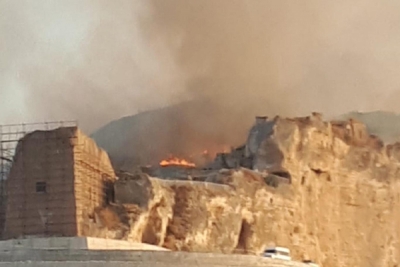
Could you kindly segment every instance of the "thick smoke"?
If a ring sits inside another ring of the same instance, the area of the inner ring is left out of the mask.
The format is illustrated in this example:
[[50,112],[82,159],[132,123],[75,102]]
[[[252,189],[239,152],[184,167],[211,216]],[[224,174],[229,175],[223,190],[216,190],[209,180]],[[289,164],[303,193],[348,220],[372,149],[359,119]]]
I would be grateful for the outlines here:
[[[386,109],[386,103],[392,94],[397,94],[400,81],[396,72],[400,59],[400,22],[400,1],[327,1],[315,0],[309,1],[217,0],[188,1],[182,0],[169,0],[165,1],[151,0],[152,15],[145,23],[146,33],[156,40],[162,40],[170,46],[179,65],[192,79],[187,85],[194,95],[206,95],[246,113],[277,113],[285,115],[298,115],[315,111],[320,111],[330,116],[353,110],[365,110]],[[398,105],[391,104],[390,108],[399,112]]]
[[169,52],[157,47],[158,54],[147,41],[142,38],[138,24],[138,19],[142,13],[147,13],[147,8],[138,1],[120,1],[116,2],[92,0],[84,1],[75,0],[61,1],[14,1],[0,0],[0,94],[2,101],[0,112],[0,123],[39,122],[44,121],[78,119],[81,127],[89,132],[113,119],[148,109],[170,104],[174,102],[176,94],[183,90],[182,77]]
[[[97,0],[52,2],[48,1],[14,1],[0,0],[0,94],[2,98],[0,123],[6,122],[77,119],[88,132],[113,119],[142,110],[169,104],[190,98],[209,98],[218,106],[220,121],[226,114],[230,121],[245,121],[256,114],[302,115],[315,110],[331,116],[352,110],[390,109],[397,112],[400,108],[393,99],[398,93],[400,79],[396,71],[400,61],[400,2],[396,0],[373,1],[369,0],[339,1],[317,0],[304,1],[226,0],[192,0],[104,1]],[[195,119],[200,110],[189,119]]]
[[[369,0],[341,1],[313,0],[309,1],[221,0],[190,1],[186,0],[149,0],[149,15],[140,17],[142,37],[150,44],[158,44],[151,48],[160,54],[159,48],[169,52],[182,73],[185,84],[185,94],[197,100],[207,98],[209,102],[201,102],[167,112],[163,111],[162,121],[151,119],[153,126],[149,127],[139,124],[145,133],[137,134],[129,132],[118,148],[114,142],[109,149],[116,156],[120,156],[123,150],[129,153],[122,158],[130,158],[131,151],[139,151],[145,162],[153,158],[155,164],[168,153],[189,156],[194,152],[200,153],[204,149],[221,151],[221,145],[238,145],[243,142],[254,115],[272,115],[296,116],[308,114],[312,111],[319,111],[330,117],[354,110],[362,111],[380,109],[385,109],[391,95],[396,93],[400,81],[395,71],[400,59],[399,48],[399,3],[395,1],[374,2]],[[145,148],[146,144],[157,144],[154,151]],[[391,105],[393,111],[400,111],[395,105]],[[112,142],[104,137],[104,144]]]

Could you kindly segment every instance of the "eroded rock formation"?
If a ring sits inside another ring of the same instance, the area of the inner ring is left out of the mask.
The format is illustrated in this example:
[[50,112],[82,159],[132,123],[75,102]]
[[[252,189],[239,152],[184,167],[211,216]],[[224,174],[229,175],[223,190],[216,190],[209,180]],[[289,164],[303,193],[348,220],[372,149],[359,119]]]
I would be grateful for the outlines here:
[[[325,123],[318,114],[305,118],[290,119],[274,118],[271,132],[265,135],[256,149],[252,148],[253,165],[259,172],[243,168],[221,171],[205,182],[163,180],[150,177],[140,178],[151,182],[151,194],[147,194],[147,205],[117,204],[97,211],[97,225],[102,225],[104,232],[113,237],[130,239],[163,246],[175,250],[258,254],[265,246],[273,244],[290,247],[295,259],[311,258],[326,267],[343,266],[395,266],[399,262],[400,236],[400,182],[400,144],[383,146],[379,139],[369,135],[363,125],[355,121]],[[290,178],[290,184],[284,183],[269,185],[272,173],[279,177],[283,170]],[[135,186],[140,188],[141,184],[150,184],[134,182]]]

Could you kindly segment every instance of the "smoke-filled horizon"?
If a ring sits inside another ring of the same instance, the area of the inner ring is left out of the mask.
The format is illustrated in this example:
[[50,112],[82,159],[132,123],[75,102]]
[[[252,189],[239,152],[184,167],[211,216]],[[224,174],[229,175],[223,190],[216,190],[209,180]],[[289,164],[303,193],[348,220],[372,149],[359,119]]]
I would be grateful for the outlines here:
[[205,97],[213,99],[221,113],[239,114],[238,121],[259,114],[293,116],[318,111],[331,116],[355,110],[363,111],[382,110],[400,112],[397,100],[400,95],[400,77],[395,69],[400,64],[400,2],[393,0],[316,1],[210,0],[195,1],[179,0],[119,1],[66,1],[62,2],[36,1],[0,1],[0,94],[2,101],[0,108],[0,123],[72,119],[78,119],[84,129],[90,132],[111,120],[145,110],[168,105],[192,98]]

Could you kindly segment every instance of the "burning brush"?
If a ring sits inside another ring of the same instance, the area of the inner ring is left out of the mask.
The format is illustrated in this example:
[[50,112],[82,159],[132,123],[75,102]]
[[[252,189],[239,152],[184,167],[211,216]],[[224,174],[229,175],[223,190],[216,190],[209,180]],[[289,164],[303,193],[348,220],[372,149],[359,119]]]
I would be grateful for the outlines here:
[[165,159],[160,162],[160,165],[161,167],[174,166],[191,167],[192,168],[196,167],[196,164],[190,161],[176,157],[171,155],[168,159]]

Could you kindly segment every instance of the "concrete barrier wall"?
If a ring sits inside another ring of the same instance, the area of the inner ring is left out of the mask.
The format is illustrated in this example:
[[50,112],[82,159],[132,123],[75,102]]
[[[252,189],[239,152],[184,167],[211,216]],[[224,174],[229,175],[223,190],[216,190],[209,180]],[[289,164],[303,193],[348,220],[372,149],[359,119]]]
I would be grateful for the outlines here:
[[0,267],[7,266],[11,267],[62,266],[73,266],[77,267],[84,266],[94,266],[121,267],[125,266],[146,267],[198,267],[202,266],[213,267],[238,267],[242,266],[251,267],[306,267],[307,265],[298,262],[273,260],[255,256],[233,255],[199,253],[140,251],[98,251],[66,250],[14,250],[8,251],[0,252]]
[[34,250],[109,250],[131,250],[168,251],[167,249],[149,244],[131,242],[124,240],[120,240],[86,237],[48,237],[42,238],[34,237],[36,238],[15,239],[0,241],[0,251],[25,250],[33,249]]

